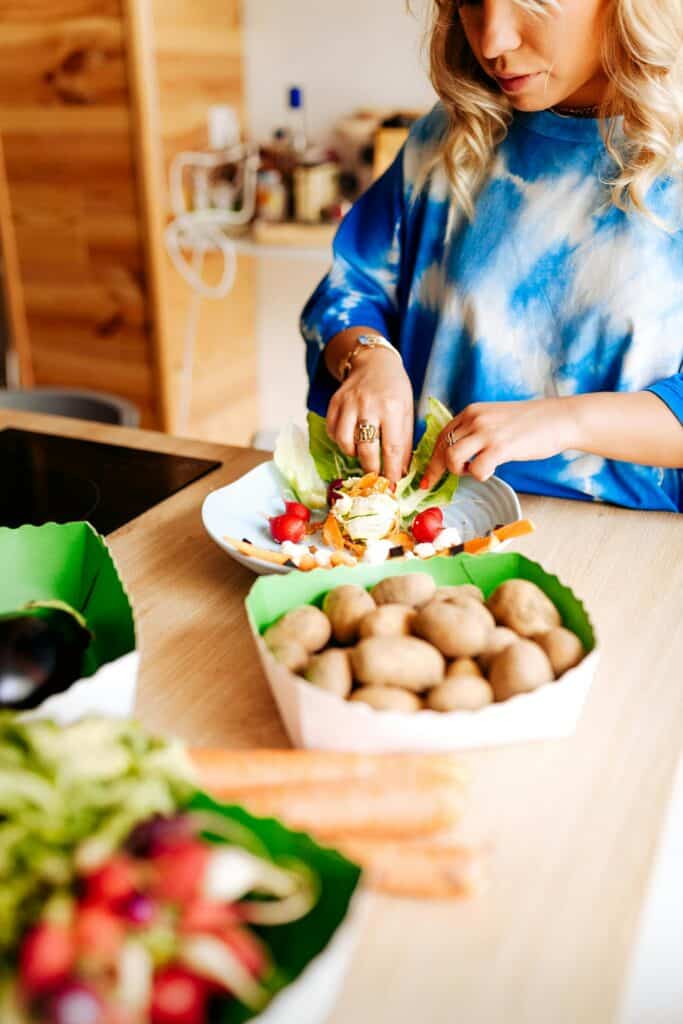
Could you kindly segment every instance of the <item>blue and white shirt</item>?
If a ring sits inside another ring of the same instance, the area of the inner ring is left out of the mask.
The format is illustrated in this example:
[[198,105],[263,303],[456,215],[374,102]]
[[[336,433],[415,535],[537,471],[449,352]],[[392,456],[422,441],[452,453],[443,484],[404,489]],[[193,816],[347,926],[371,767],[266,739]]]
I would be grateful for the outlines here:
[[[683,187],[674,177],[658,180],[648,196],[649,207],[673,229],[668,232],[641,214],[625,214],[610,204],[607,182],[616,171],[594,120],[562,117],[551,112],[516,113],[477,199],[473,223],[457,212],[449,233],[450,189],[440,164],[420,192],[414,186],[446,127],[446,112],[440,105],[416,124],[394,165],[361,198],[342,222],[334,242],[332,267],[306,305],[302,317],[310,383],[309,406],[323,416],[337,383],[326,370],[322,350],[335,334],[350,326],[367,326],[385,335],[399,349],[415,392],[419,431],[427,397],[434,394],[456,413],[472,402],[516,400],[602,391],[652,390],[683,423]],[[518,490],[571,498],[599,500],[635,508],[683,511],[683,471],[640,466],[571,450],[550,459],[502,464],[496,472]]]

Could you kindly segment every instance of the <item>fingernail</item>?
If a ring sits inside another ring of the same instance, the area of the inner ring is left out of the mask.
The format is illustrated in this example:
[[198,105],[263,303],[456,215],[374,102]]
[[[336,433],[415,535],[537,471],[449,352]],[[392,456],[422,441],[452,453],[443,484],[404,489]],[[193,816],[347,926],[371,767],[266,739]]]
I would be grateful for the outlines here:
[[427,490],[430,486],[426,476],[425,477],[424,475],[419,484],[419,489]]

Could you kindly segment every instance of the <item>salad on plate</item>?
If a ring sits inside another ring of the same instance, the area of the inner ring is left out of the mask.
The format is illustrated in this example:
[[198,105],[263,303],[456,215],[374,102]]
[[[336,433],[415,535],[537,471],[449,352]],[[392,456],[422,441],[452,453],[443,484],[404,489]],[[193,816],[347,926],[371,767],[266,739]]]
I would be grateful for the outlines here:
[[424,558],[441,555],[490,550],[510,538],[533,529],[527,521],[494,527],[486,538],[463,537],[460,529],[444,520],[444,509],[454,501],[460,478],[448,472],[429,489],[419,487],[440,435],[453,416],[439,400],[430,398],[424,433],[412,456],[406,475],[394,484],[380,473],[364,473],[357,458],[346,456],[328,434],[325,419],[310,411],[308,415],[308,434],[292,423],[279,434],[273,459],[283,483],[283,509],[267,519],[270,538],[281,547],[275,552],[260,547],[249,538],[222,538],[246,556],[304,570],[365,563],[380,564],[391,558]]

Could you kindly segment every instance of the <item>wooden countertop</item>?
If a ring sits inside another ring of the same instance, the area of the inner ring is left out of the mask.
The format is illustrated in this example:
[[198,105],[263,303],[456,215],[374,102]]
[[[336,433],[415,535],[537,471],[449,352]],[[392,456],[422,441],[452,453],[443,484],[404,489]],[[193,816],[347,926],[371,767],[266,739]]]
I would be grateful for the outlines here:
[[[650,871],[683,742],[683,521],[676,515],[638,512],[528,496],[522,498],[524,512],[535,520],[538,533],[520,542],[518,548],[560,576],[584,601],[594,621],[603,657],[576,735],[568,740],[468,753],[473,780],[466,832],[492,846],[491,887],[470,904],[446,905],[376,899],[345,991],[330,1024],[452,1024],[456,1019],[470,1024],[605,1024],[616,1021]],[[202,527],[199,508],[207,492],[234,480],[266,456],[262,453],[69,420],[0,411],[0,428],[10,425],[222,460],[223,466],[111,535],[110,544],[134,604],[143,652],[137,714],[150,729],[181,734],[189,743],[238,747],[287,744],[248,634],[242,601],[254,577],[212,544]]]

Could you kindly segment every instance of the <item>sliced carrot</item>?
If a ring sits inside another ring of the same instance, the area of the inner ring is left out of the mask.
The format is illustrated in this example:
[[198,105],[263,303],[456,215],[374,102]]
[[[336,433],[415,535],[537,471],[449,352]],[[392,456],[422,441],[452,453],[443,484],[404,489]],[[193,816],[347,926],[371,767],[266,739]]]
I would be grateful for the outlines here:
[[490,551],[491,547],[491,537],[480,537],[472,539],[464,543],[464,550],[470,554],[478,554]]
[[413,550],[415,542],[413,537],[409,533],[401,531],[394,531],[387,538],[393,546],[400,546],[404,548],[404,550]]
[[522,519],[506,525],[494,531],[493,534],[499,541],[503,541],[514,538],[526,535],[535,531],[535,526],[533,522],[527,519]]
[[289,560],[289,556],[282,553],[275,552],[269,549],[262,549],[248,542],[237,540],[224,535],[223,540],[242,554],[275,564],[282,565],[286,564]]
[[327,517],[323,526],[322,535],[323,542],[328,546],[338,551],[343,550],[344,546],[344,539],[337,521],[331,512]]
[[361,495],[366,496],[375,490],[379,477],[378,473],[374,472],[365,475],[359,479],[353,484],[348,493],[354,498]]

